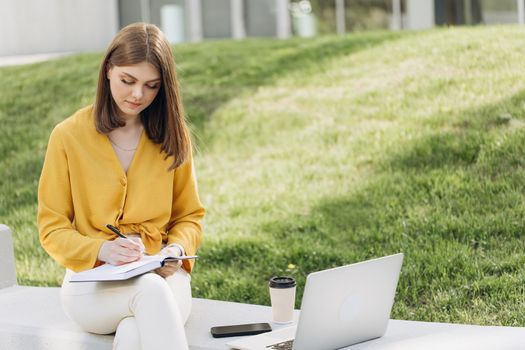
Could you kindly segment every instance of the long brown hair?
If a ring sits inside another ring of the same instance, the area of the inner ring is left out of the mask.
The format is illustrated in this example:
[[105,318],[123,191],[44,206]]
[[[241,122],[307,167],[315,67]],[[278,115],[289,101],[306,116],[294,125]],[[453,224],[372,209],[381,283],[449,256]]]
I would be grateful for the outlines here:
[[107,72],[112,66],[125,66],[137,64],[145,61],[153,65],[159,72],[161,76],[161,86],[153,102],[141,112],[140,118],[148,137],[154,142],[161,145],[161,151],[165,153],[167,158],[171,156],[175,159],[169,169],[171,170],[179,166],[188,158],[191,151],[190,136],[186,122],[176,74],[175,62],[169,42],[159,28],[152,24],[140,23],[135,23],[127,26],[118,32],[109,46],[100,67],[97,91],[94,107],[94,115],[97,132],[106,134],[116,128],[124,126],[125,122],[117,113],[117,107],[112,97]]

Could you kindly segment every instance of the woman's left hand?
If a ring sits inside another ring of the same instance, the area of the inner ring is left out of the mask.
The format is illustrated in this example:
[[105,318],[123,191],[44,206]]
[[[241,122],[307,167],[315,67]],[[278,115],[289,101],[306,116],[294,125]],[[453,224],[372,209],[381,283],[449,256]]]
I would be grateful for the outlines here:
[[[172,275],[183,265],[181,259],[176,261],[172,261],[166,262],[164,266],[155,270],[155,272],[164,278],[168,277]],[[174,257],[181,256],[182,252],[180,248],[172,246],[167,246],[162,249],[159,254],[162,255]]]
[[181,260],[173,261],[166,262],[164,266],[153,271],[156,273],[161,276],[161,277],[166,278],[172,275],[179,269],[182,264],[182,263],[183,262]]

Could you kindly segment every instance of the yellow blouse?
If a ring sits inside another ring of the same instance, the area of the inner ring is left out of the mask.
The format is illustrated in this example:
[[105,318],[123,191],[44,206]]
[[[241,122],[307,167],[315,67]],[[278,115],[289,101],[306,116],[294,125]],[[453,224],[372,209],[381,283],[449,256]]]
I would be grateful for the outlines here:
[[[197,185],[191,158],[175,170],[168,171],[173,158],[164,159],[166,154],[160,152],[160,145],[153,143],[143,131],[133,160],[125,173],[106,135],[96,132],[91,105],[78,111],[72,116],[57,125],[51,133],[38,189],[38,210],[37,219],[41,245],[60,264],[77,272],[92,268],[100,263],[97,258],[100,247],[106,241],[117,237],[104,225],[111,224],[117,227],[124,233],[139,233],[149,255],[159,253],[163,243],[181,245],[187,255],[195,254],[200,244],[202,232],[200,221],[204,215],[205,211],[198,197]],[[190,273],[193,267],[193,261],[186,260],[182,266]]]

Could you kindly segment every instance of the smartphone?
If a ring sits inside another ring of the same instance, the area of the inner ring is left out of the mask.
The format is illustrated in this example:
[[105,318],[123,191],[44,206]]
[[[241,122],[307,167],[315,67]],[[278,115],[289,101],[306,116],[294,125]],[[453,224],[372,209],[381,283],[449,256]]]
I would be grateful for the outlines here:
[[237,336],[254,335],[272,331],[271,326],[267,323],[255,323],[251,324],[245,324],[224,326],[220,326],[212,327],[210,331],[213,337],[215,338],[230,337]]

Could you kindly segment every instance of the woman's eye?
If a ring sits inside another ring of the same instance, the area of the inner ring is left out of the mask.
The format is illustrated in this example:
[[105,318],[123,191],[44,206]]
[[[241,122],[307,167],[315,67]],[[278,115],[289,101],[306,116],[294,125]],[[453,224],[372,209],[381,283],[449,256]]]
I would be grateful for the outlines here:
[[133,82],[132,81],[128,81],[124,79],[121,79],[121,80],[124,84],[129,85],[133,84]]
[[160,86],[157,84],[153,85],[146,85],[148,88],[152,89],[156,89]]

